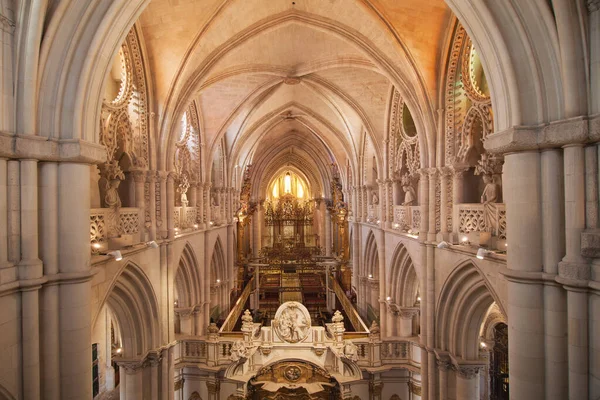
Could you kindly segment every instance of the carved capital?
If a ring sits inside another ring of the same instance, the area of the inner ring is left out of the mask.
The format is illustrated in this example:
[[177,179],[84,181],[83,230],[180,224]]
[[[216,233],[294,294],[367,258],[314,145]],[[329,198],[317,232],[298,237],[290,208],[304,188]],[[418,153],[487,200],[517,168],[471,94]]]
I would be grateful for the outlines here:
[[472,379],[476,377],[483,368],[483,366],[481,365],[459,365],[454,368],[459,377],[460,377],[464,379]]
[[448,371],[451,367],[451,364],[446,360],[437,360],[437,363],[436,361],[439,370],[444,372]]
[[220,391],[220,382],[218,381],[207,381],[206,383],[207,389],[210,394],[218,394]]
[[143,183],[147,181],[146,172],[144,171],[138,170],[136,171],[132,171],[132,174],[135,182],[138,183]]

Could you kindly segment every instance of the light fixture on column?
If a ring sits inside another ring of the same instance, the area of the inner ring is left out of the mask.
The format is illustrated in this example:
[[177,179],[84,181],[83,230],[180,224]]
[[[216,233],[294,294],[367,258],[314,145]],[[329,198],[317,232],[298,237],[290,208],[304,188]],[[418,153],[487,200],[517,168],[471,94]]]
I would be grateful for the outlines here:
[[469,245],[470,243],[468,238],[466,235],[461,238],[461,244],[465,245]]
[[115,350],[115,351],[117,354],[121,354],[122,353],[122,349],[121,347],[117,347]]
[[387,296],[386,299],[386,300],[388,303],[391,302],[392,299],[391,296]]
[[397,229],[401,226],[397,223],[394,224],[394,229]]
[[216,281],[217,284],[221,283],[221,281],[222,280],[218,279]]
[[209,223],[212,227],[214,225],[214,221],[210,221]]
[[194,226],[194,229],[198,229],[199,225],[197,224],[192,225]]
[[122,256],[121,252],[118,250],[113,251],[109,252],[106,254],[112,257],[117,261],[121,261],[123,257]]
[[438,243],[437,248],[441,249],[445,249],[449,247],[450,246],[448,242],[444,241],[440,241],[442,242]]
[[476,258],[477,257],[479,259],[484,259],[484,258],[489,252],[489,251],[483,248],[479,248],[477,252]]
[[99,250],[101,248],[101,244],[99,243],[93,243],[92,246],[95,250]]
[[368,274],[368,278],[371,279],[373,278],[373,275],[372,274]]
[[150,241],[146,243],[147,246],[151,248],[155,248],[154,249],[159,247],[158,243],[155,241]]

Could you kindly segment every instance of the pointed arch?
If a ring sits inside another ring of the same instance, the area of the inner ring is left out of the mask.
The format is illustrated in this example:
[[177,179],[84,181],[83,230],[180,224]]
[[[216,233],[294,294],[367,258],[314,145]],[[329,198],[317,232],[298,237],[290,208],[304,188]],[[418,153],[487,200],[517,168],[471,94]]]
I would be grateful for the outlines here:
[[0,400],[15,400],[15,397],[11,395],[11,393],[1,385],[0,386]]
[[413,307],[419,293],[419,281],[413,261],[408,252],[407,248],[401,243],[399,243],[394,253],[390,266],[391,273],[390,286],[391,289],[389,294],[393,301],[402,307]]
[[469,260],[458,265],[444,282],[436,307],[436,319],[435,323],[436,341],[436,346],[443,351],[448,351],[456,357],[466,360],[478,360],[479,337],[481,325],[491,305],[495,302],[500,305],[500,301],[489,283],[476,265]]
[[371,229],[367,237],[364,256],[364,261],[362,265],[364,269],[363,272],[363,276],[371,277],[376,280],[379,276],[379,259],[378,248],[374,233]]
[[175,288],[177,296],[176,299],[180,308],[188,308],[197,306],[201,301],[201,295],[202,281],[199,270],[199,264],[192,247],[188,241],[185,246],[179,261],[175,275]]
[[128,262],[118,275],[106,299],[105,304],[110,310],[119,328],[123,350],[123,356],[129,358],[136,358],[143,357],[148,351],[157,347],[159,343],[158,304],[152,285],[145,273],[134,263]]

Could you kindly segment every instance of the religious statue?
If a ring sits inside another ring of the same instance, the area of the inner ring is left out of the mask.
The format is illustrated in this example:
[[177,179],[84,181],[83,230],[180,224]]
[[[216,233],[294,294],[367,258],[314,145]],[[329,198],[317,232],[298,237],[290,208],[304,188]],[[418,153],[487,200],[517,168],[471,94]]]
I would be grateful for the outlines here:
[[416,199],[416,194],[414,188],[410,185],[406,185],[402,187],[405,193],[405,196],[403,204],[405,206],[413,206]]
[[405,194],[405,197],[402,205],[407,206],[413,206],[416,201],[416,194],[415,190],[412,185],[410,175],[407,173],[401,177],[402,188]]
[[352,361],[356,362],[358,359],[358,349],[356,345],[349,340],[345,340],[344,342],[343,353],[346,358]]
[[497,218],[497,207],[496,203],[498,198],[498,185],[495,183],[492,175],[485,174],[483,176],[483,180],[485,184],[485,187],[481,197],[481,202],[484,206],[484,214],[485,232],[492,232],[496,228],[498,223]]
[[186,207],[189,203],[187,197],[187,192],[190,186],[190,184],[186,174],[181,175],[181,181],[180,181],[178,190],[181,194],[180,198],[182,206]]
[[379,198],[374,190],[372,193],[372,204],[374,205],[378,205],[379,203]]
[[245,345],[243,341],[239,340],[235,342],[234,342],[231,348],[230,353],[230,359],[235,362],[241,360],[243,360],[242,361],[248,357],[249,353],[249,352]]
[[117,209],[121,207],[121,202],[118,190],[121,180],[117,179],[112,179],[106,183],[105,203],[108,208],[115,208]]
[[114,159],[113,161],[107,162],[104,167],[104,173],[106,180],[106,190],[104,198],[105,206],[109,208],[109,210],[106,215],[106,222],[107,236],[110,238],[116,238],[120,236],[121,227],[120,226],[120,209],[122,205],[120,198],[118,189],[121,182],[125,177],[117,162]]

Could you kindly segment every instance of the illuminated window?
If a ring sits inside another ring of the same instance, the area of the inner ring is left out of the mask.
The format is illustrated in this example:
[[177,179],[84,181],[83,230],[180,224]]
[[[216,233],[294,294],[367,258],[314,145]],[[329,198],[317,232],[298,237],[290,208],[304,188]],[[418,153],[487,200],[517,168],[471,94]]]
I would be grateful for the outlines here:
[[272,193],[274,198],[278,198],[279,196],[279,189],[278,184],[279,183],[275,182]]
[[292,192],[291,177],[289,172],[285,174],[284,181],[284,192],[285,194],[289,194]]
[[302,185],[299,181],[297,184],[297,198],[303,198],[304,196],[304,190]]

